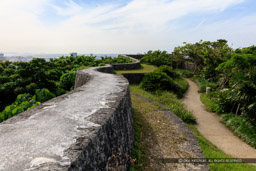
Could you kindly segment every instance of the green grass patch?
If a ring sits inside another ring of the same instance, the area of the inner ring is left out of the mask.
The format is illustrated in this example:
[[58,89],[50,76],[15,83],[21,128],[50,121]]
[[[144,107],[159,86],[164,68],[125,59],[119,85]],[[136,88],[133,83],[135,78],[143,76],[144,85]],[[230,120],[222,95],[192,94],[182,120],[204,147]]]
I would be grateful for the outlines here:
[[141,64],[141,68],[140,69],[132,70],[124,70],[116,71],[117,74],[120,75],[123,73],[148,73],[153,72],[156,68],[157,70],[157,67],[152,65],[145,64]]
[[174,83],[178,84],[181,88],[180,93],[180,97],[178,98],[182,98],[186,92],[189,86],[186,80],[182,77],[176,79],[175,78]]
[[145,137],[146,131],[147,133],[150,129],[150,127],[149,125],[145,120],[141,113],[135,109],[133,107],[133,111],[134,129],[134,146],[132,152],[132,159],[135,159],[135,163],[134,164],[130,170],[143,170],[144,167],[148,165],[149,161],[148,162],[147,150],[147,146],[145,141],[143,141]]
[[256,128],[246,117],[238,116],[234,114],[222,114],[221,117],[221,121],[229,128],[233,131],[235,135],[236,135],[253,147],[256,148]]
[[[234,158],[226,154],[220,150],[199,133],[195,126],[190,124],[187,124],[191,130],[192,130],[198,141],[201,147],[206,158]],[[256,166],[244,163],[209,163],[209,166],[211,170],[216,171],[216,170],[223,171],[239,171],[243,170],[250,171],[254,171],[256,170]]]
[[181,75],[181,76],[186,78],[190,78],[194,76],[194,73],[190,71],[181,69],[175,69],[175,71]]
[[215,90],[217,88],[217,84],[213,82],[210,82],[203,78],[199,76],[195,76],[191,79],[198,84],[199,88],[198,92],[202,93],[206,92],[206,87],[211,87],[212,90]]
[[166,106],[170,110],[173,112],[185,122],[188,123],[196,123],[196,119],[195,118],[191,113],[191,112],[186,111],[183,105],[177,98],[173,93],[165,91],[153,93],[148,92],[139,88],[139,86],[133,85],[130,86],[131,91],[148,98],[158,102]]
[[216,105],[213,101],[213,100],[210,99],[207,94],[203,93],[201,94],[200,95],[200,99],[203,104],[204,104],[207,111],[213,112],[216,107]]
[[[221,120],[228,128],[232,130],[233,133],[239,137],[245,142],[255,148],[256,148],[256,127],[251,123],[249,119],[244,116],[239,116],[232,113],[228,114],[221,114]],[[216,105],[206,94],[202,94],[201,93],[200,98],[202,102],[205,106],[208,111],[215,112],[216,107],[217,103]]]

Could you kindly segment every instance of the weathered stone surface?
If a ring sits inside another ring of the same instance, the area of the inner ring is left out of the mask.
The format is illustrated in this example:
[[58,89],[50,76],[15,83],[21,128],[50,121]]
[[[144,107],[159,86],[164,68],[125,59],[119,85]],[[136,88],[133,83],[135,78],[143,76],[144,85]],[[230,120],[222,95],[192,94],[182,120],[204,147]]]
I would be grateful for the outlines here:
[[[124,155],[130,155],[134,139],[133,134],[133,124],[129,86],[127,80],[120,76],[102,73],[96,71],[97,67],[92,69],[81,70],[78,72],[76,89],[69,93],[53,99],[40,105],[37,107],[14,117],[0,124],[0,170],[60,170],[105,170],[121,158],[128,158]],[[127,168],[130,162],[123,162],[123,168]],[[119,157],[113,161],[110,157],[115,154]],[[120,149],[120,155],[117,153]]]

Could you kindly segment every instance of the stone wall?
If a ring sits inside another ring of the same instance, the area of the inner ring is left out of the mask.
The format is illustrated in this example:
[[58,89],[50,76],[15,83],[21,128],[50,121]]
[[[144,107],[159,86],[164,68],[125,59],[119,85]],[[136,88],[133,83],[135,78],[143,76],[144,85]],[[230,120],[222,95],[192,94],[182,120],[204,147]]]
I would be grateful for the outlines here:
[[113,69],[116,70],[130,70],[139,69],[141,68],[141,64],[139,60],[126,55],[122,55],[122,56],[131,58],[131,59],[135,61],[136,62],[131,63],[119,64],[112,64]]
[[122,75],[128,80],[130,84],[140,84],[144,77],[145,73],[123,73]]
[[184,62],[182,65],[182,69],[189,70],[187,71],[195,72],[196,68],[196,64],[192,63]]
[[32,109],[22,113],[0,124],[0,170],[112,170],[116,169],[116,163],[120,161],[119,167],[126,170],[129,166],[129,158],[133,146],[134,136],[132,112],[129,85],[126,79],[120,76],[98,72],[97,70],[111,72],[111,67],[104,67],[102,68],[92,68],[78,71],[76,79],[76,88],[75,90],[46,102]]

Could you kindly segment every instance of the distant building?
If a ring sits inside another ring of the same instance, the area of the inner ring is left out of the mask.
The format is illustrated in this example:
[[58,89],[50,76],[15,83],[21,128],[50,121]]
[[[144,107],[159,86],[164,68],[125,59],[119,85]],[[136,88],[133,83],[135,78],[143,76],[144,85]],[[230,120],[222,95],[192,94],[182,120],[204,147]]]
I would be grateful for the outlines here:
[[71,54],[73,57],[77,57],[77,53],[76,52],[72,52]]
[[0,57],[4,57],[4,54],[2,53],[0,53]]

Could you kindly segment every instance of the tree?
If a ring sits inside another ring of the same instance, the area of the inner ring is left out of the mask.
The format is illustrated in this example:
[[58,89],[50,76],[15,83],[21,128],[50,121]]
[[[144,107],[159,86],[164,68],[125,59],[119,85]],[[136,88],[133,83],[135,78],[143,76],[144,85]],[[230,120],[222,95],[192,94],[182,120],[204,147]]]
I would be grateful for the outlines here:
[[220,39],[214,42],[206,41],[202,41],[202,40],[198,42],[193,44],[189,43],[184,43],[184,46],[180,46],[175,48],[174,50],[175,54],[175,57],[185,61],[185,60],[190,61],[196,64],[197,66],[197,71],[199,71],[203,74],[206,79],[213,78],[215,78],[218,74],[218,72],[216,72],[216,67],[220,64],[225,61],[231,57],[232,49],[227,43],[227,41],[223,39]]

